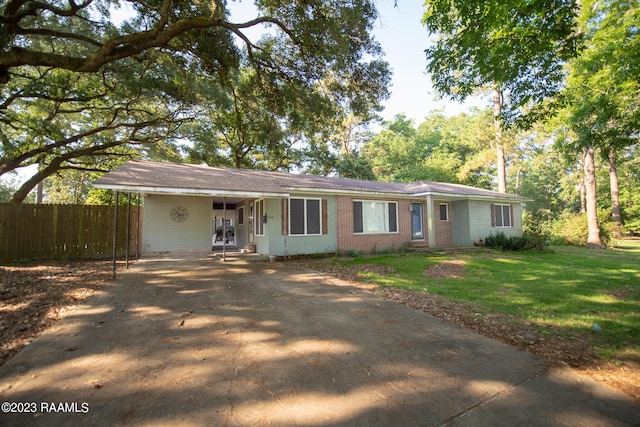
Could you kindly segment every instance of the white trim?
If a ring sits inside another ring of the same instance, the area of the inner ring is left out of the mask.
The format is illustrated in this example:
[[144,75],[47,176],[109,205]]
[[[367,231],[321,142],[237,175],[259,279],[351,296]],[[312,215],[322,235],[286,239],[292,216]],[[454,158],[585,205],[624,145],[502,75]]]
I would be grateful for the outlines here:
[[[266,235],[265,231],[266,225],[264,221],[264,217],[266,216],[265,209],[265,199],[259,199],[254,202],[254,223],[255,233],[254,231],[255,236],[260,236],[262,237]],[[259,204],[262,204],[262,209],[260,212],[258,208]],[[259,225],[262,224],[262,231],[260,234]]]
[[377,197],[405,199],[417,198],[413,195],[408,193],[382,192],[363,190],[353,190],[331,189],[308,188],[294,187],[284,187],[292,193],[292,197],[296,198],[295,193],[311,194],[347,195],[356,195],[362,197]]
[[[449,193],[432,192],[412,193],[379,192],[375,191],[357,190],[325,189],[294,187],[285,187],[292,192],[310,194],[353,195],[357,195],[367,197],[378,197],[402,199],[411,199],[429,196],[437,198],[444,198],[448,200],[483,200],[499,202],[519,202],[534,201],[531,199],[515,196],[507,196],[503,197],[488,195],[460,195]],[[136,192],[148,194],[169,195],[182,195],[255,198],[276,197],[276,198],[289,197],[290,193],[264,192],[252,192],[246,191],[184,188],[162,187],[153,187],[137,185],[125,185],[103,184],[94,183],[94,188],[107,189],[123,192]]]
[[148,194],[167,195],[179,195],[206,196],[255,198],[276,197],[287,197],[288,193],[273,193],[220,190],[191,189],[185,188],[155,187],[139,186],[117,185],[110,185],[94,184],[94,188],[109,189],[122,192],[136,192]]
[[[514,226],[513,223],[514,222],[511,213],[511,205],[509,204],[501,204],[497,203],[493,205],[494,209],[495,210],[491,213],[493,214],[495,223],[494,228],[511,228]],[[508,207],[509,217],[509,225],[504,225],[504,207]],[[500,207],[501,219],[502,225],[497,225],[498,220],[495,209],[495,208],[499,206]]]
[[449,193],[423,192],[425,193],[414,194],[413,197],[421,197],[430,196],[434,198],[438,198],[445,199],[449,201],[464,200],[472,200],[493,201],[506,203],[507,202],[519,202],[523,203],[529,201],[533,201],[535,200],[516,196],[505,196],[505,197],[485,195],[458,195]]
[[[449,203],[445,202],[446,203],[439,202],[438,217],[440,222],[449,222],[450,218],[449,217]],[[444,206],[446,207],[445,211],[446,215],[446,219],[442,219],[441,216],[441,210],[440,210],[442,206]]]

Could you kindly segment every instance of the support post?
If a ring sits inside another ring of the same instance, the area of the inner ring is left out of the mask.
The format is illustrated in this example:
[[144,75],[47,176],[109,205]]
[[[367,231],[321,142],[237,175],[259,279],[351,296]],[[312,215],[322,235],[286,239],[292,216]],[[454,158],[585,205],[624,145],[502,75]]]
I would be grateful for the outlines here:
[[427,237],[429,248],[434,248],[436,244],[435,235],[435,221],[434,212],[433,199],[431,195],[427,195],[426,211],[427,219]]
[[226,197],[224,197],[223,200],[223,221],[222,232],[223,252],[223,261],[226,261]]
[[116,277],[116,272],[117,250],[117,242],[118,220],[118,213],[119,193],[117,190],[115,193],[114,217],[113,238],[113,249],[112,272],[112,276],[114,280]]
[[137,206],[136,230],[136,239],[135,237],[136,247],[135,251],[136,257],[136,261],[140,260],[139,259],[139,247],[140,241],[139,243],[140,231],[140,215],[141,199],[141,195],[142,194],[138,193]]
[[287,225],[285,227],[286,232],[284,234],[284,264],[288,263],[287,262],[287,240],[289,233],[289,218],[290,200],[290,196],[288,196],[287,199],[287,203],[285,213],[286,211],[285,219],[284,219]]
[[131,219],[130,221],[131,211],[131,194],[129,191],[127,194],[127,217],[126,240],[125,247],[126,255],[125,253],[126,264],[126,268],[128,271],[129,267],[129,263],[130,231],[130,225]]

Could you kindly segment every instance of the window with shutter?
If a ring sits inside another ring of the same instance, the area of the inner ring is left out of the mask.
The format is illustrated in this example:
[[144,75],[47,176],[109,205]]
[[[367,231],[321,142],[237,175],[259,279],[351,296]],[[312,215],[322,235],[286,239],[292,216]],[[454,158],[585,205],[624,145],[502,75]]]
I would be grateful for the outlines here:
[[290,235],[319,235],[322,231],[322,214],[321,209],[322,205],[320,199],[295,198],[291,198],[289,202],[289,225]]

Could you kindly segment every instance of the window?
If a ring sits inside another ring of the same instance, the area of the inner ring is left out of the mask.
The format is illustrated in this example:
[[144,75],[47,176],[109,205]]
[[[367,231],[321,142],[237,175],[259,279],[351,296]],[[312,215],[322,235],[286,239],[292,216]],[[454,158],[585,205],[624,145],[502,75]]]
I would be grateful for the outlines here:
[[243,225],[244,223],[244,206],[238,208],[238,225]]
[[511,205],[503,205],[497,204],[493,206],[493,218],[495,227],[512,227],[511,210]]
[[255,219],[256,228],[256,235],[260,235],[260,236],[264,235],[264,225],[266,222],[266,215],[264,209],[264,200],[258,200],[255,205],[255,214],[256,220]]
[[440,220],[443,221],[448,221],[448,204],[446,203],[440,203],[439,206]]
[[317,235],[321,234],[321,199],[290,199],[290,206],[289,210],[290,214],[290,235]]
[[394,233],[398,231],[397,216],[397,202],[368,201],[353,201],[354,233],[372,234],[377,233]]

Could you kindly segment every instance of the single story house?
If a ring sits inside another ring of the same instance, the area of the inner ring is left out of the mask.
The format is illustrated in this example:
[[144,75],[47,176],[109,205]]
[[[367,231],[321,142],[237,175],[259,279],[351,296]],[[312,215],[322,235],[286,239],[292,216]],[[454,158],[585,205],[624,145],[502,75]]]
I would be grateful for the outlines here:
[[196,165],[132,160],[95,181],[94,187],[129,193],[140,193],[145,197],[142,224],[142,252],[153,252],[207,248],[220,245],[250,248],[261,254],[279,256],[356,251],[365,252],[384,249],[399,249],[409,246],[440,248],[472,246],[476,240],[501,231],[508,235],[522,235],[522,211],[524,198],[468,186],[435,182],[391,183],[253,170],[232,169]]

